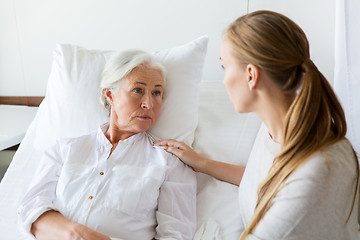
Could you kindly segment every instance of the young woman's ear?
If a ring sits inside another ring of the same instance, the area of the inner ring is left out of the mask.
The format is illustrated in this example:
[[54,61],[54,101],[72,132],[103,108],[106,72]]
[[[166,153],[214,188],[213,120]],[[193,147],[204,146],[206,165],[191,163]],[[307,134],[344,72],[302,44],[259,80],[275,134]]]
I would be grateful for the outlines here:
[[106,88],[105,91],[105,95],[109,104],[112,105],[113,100],[112,95],[112,94],[111,90]]
[[259,68],[252,64],[248,64],[246,68],[247,75],[247,79],[249,90],[253,90],[257,86],[259,79],[258,80],[259,73]]

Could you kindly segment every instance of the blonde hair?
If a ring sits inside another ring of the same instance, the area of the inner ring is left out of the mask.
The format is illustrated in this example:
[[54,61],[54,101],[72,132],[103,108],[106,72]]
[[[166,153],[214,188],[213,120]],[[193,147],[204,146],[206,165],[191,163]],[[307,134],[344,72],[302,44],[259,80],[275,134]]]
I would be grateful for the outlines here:
[[[226,32],[226,37],[229,41],[233,50],[232,54],[237,60],[239,64],[253,64],[264,70],[284,93],[294,93],[299,90],[287,113],[283,133],[282,150],[275,158],[272,166],[267,176],[259,187],[257,204],[253,217],[241,236],[240,240],[251,234],[270,206],[280,187],[292,173],[312,155],[316,152],[336,142],[345,138],[347,127],[343,110],[334,92],[326,79],[310,59],[309,44],[305,34],[299,26],[284,15],[269,11],[257,11],[239,18],[230,25]],[[359,175],[359,164],[354,150],[357,173],[356,187],[354,191],[353,203],[346,224],[350,218],[355,202],[358,187]]]

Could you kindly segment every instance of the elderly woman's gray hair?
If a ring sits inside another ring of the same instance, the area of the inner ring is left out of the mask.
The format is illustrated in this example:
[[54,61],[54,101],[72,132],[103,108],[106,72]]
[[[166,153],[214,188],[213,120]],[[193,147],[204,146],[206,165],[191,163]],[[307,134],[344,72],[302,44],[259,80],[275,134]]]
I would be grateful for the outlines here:
[[111,106],[107,100],[105,93],[105,89],[109,89],[115,92],[119,87],[122,81],[136,68],[144,64],[147,64],[153,68],[160,70],[161,73],[164,79],[164,83],[166,84],[166,71],[164,67],[161,63],[154,59],[152,55],[144,51],[138,50],[128,50],[130,51],[125,51],[112,57],[106,64],[103,71],[101,80],[100,85],[100,100],[103,106],[110,111]]

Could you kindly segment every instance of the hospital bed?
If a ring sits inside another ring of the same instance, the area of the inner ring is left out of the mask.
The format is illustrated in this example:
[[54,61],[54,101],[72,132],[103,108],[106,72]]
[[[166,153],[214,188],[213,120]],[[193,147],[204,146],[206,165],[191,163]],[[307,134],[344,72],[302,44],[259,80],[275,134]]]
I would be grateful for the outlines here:
[[[89,50],[82,47],[66,44],[59,44],[54,51],[52,68],[49,78],[45,97],[39,108],[0,185],[0,239],[5,240],[17,240],[23,239],[16,226],[17,206],[34,174],[44,150],[51,145],[60,137],[73,137],[82,135],[94,130],[108,118],[107,114],[98,103],[97,90],[101,71],[106,61],[116,51]],[[155,52],[154,56],[164,64],[168,71],[168,78],[162,110],[158,121],[150,131],[154,135],[160,138],[174,138],[192,145],[195,150],[210,158],[234,164],[245,165],[260,124],[259,119],[253,114],[237,114],[227,96],[226,91],[220,80],[215,82],[200,81],[208,40],[205,36],[180,46]],[[240,232],[239,226],[238,197],[237,187],[223,182],[203,174],[197,172],[197,230],[194,239],[199,240],[221,239],[226,240],[233,240],[238,239]]]

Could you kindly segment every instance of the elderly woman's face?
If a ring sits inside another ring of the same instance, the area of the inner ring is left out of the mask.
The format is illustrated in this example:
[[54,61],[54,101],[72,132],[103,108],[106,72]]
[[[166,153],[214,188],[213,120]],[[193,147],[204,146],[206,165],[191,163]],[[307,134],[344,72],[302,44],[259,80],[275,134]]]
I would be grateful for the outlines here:
[[147,65],[141,65],[133,70],[121,83],[119,89],[115,92],[111,93],[110,98],[108,94],[107,95],[108,99],[111,104],[111,117],[115,121],[111,121],[110,124],[116,124],[116,128],[120,131],[130,135],[148,130],[157,120],[162,103],[162,100],[164,88],[164,80],[162,74],[158,69],[154,69]]

